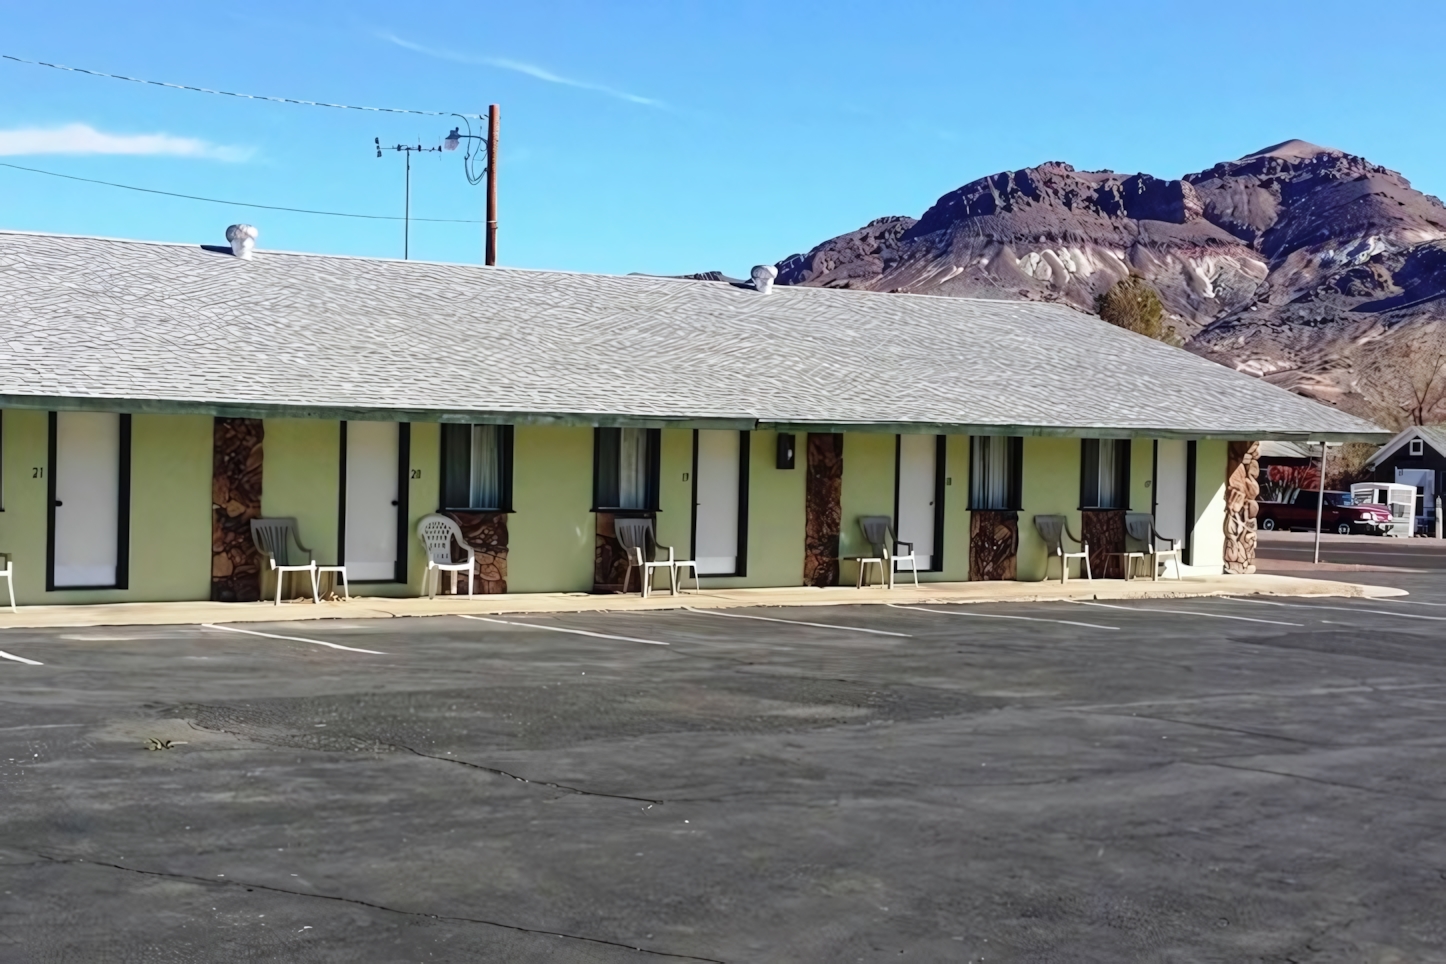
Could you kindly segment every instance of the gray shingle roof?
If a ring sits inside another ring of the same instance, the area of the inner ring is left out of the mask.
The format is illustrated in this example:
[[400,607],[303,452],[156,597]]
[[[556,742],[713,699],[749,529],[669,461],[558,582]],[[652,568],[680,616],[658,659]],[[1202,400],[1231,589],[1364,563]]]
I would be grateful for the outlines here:
[[1263,438],[1385,438],[1385,433],[1358,419],[1063,306],[777,286],[769,295],[725,283],[638,276],[612,276],[260,251],[248,262],[202,246],[0,232],[0,403],[8,407],[50,407],[425,420],[577,421],[610,424],[705,424],[888,428],[1037,434]]
[[1427,425],[1423,426],[1409,426],[1380,447],[1367,464],[1369,468],[1374,468],[1397,452],[1409,441],[1414,438],[1420,438],[1431,448],[1440,454],[1446,455],[1446,425]]

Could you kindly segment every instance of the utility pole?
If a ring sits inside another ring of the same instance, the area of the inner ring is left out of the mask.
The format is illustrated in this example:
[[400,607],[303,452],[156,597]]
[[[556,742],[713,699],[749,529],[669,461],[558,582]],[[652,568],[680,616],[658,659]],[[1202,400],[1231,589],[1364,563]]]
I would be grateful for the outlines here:
[[1314,564],[1320,564],[1320,551],[1325,485],[1327,450],[1327,442],[1321,441],[1321,462],[1319,476],[1318,501],[1314,551]]
[[410,187],[410,154],[416,152],[426,153],[439,152],[443,150],[441,146],[425,148],[420,145],[412,146],[398,144],[394,146],[384,148],[380,145],[379,138],[374,138],[377,158],[382,158],[384,149],[404,153],[406,157],[405,176],[404,229],[404,261],[409,259]]
[[499,105],[493,103],[489,108],[489,118],[487,136],[487,152],[486,218],[485,233],[485,265],[496,265],[497,247],[497,176],[500,115]]

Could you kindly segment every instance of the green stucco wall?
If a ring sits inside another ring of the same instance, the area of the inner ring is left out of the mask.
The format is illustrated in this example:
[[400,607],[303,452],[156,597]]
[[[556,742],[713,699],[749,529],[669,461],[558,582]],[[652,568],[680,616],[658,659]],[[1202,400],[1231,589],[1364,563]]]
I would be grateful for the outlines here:
[[920,573],[920,581],[963,581],[968,579],[969,559],[969,526],[968,495],[969,463],[969,436],[953,435],[946,438],[946,460],[944,468],[945,481],[943,509],[944,513],[943,570],[937,573]]
[[692,464],[693,460],[694,434],[690,429],[665,429],[660,431],[659,508],[656,524],[657,539],[661,545],[673,546],[676,558],[692,559],[691,548],[693,501]]
[[[204,416],[136,415],[132,421],[131,543],[128,590],[71,590],[45,594],[46,480],[34,471],[47,466],[47,413],[10,410],[3,415],[3,509],[0,513],[0,548],[15,558],[17,600],[24,604],[203,599],[209,596],[212,419]],[[593,429],[587,427],[517,426],[514,437],[514,512],[509,518],[508,588],[513,592],[590,591],[592,584],[596,519],[591,510]],[[296,516],[303,539],[325,564],[336,560],[340,451],[338,422],[267,418],[264,443],[263,510],[267,516]],[[802,582],[806,467],[775,468],[776,433],[750,432],[746,576],[704,578],[704,588],[796,586]],[[1031,521],[1035,513],[1064,513],[1079,533],[1080,440],[1026,437],[1024,444],[1019,579],[1043,578],[1045,553]],[[845,434],[841,537],[844,555],[862,550],[858,516],[894,513],[895,435],[859,432]],[[422,591],[426,560],[413,534],[418,520],[438,507],[440,428],[437,424],[417,423],[410,430],[408,581],[402,584],[372,583],[358,589],[365,595],[412,595]],[[659,537],[685,557],[691,556],[693,431],[665,430],[661,433]],[[1226,442],[1197,443],[1193,537],[1194,565],[1202,571],[1219,571],[1223,564]],[[968,476],[969,438],[961,435],[946,438],[943,572],[921,574],[921,582],[966,580],[969,554]],[[1131,444],[1131,508],[1151,510],[1153,444],[1139,438]],[[856,578],[851,564],[841,574],[845,584]]]
[[[840,556],[860,555],[869,551],[858,521],[861,516],[870,515],[894,516],[897,435],[878,433],[845,433],[844,437],[841,509]],[[858,563],[842,562],[840,572],[840,584],[851,585],[858,579]],[[870,579],[878,579],[878,572],[871,569]]]
[[1153,498],[1154,442],[1148,439],[1133,439],[1131,443],[1130,494],[1129,506],[1132,511],[1149,512],[1153,511]]
[[81,590],[45,592],[47,478],[37,477],[36,468],[48,472],[48,412],[6,411],[3,415],[3,459],[4,511],[0,513],[0,550],[10,553],[14,561],[16,598],[20,604],[96,603],[134,601],[168,601],[209,598],[210,584],[212,419],[207,416],[136,415],[132,418],[129,588],[122,590]]
[[1081,460],[1082,455],[1080,439],[1025,437],[1023,441],[1021,504],[1019,527],[1018,579],[1022,581],[1037,581],[1044,578],[1047,559],[1045,547],[1034,526],[1032,517],[1037,514],[1065,514],[1071,530],[1077,537],[1081,534],[1082,521],[1079,509]]
[[1228,459],[1228,441],[1201,441],[1197,443],[1195,493],[1195,521],[1192,537],[1190,566],[1214,573],[1223,572],[1224,562],[1225,487]]
[[337,564],[340,464],[340,426],[339,422],[301,419],[264,419],[262,513],[266,517],[294,517],[297,521],[297,533],[303,544],[312,550],[318,563],[326,565]]
[[509,517],[508,589],[517,592],[562,591],[586,592],[592,589],[596,524],[591,508],[593,464],[593,431],[590,427],[517,426],[514,431],[513,515]]

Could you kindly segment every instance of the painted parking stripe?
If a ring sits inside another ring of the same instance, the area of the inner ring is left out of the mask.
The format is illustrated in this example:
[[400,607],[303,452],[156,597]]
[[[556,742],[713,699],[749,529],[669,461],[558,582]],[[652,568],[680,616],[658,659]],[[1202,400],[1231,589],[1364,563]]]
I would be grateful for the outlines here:
[[1433,621],[1446,621],[1446,616],[1431,616],[1385,610],[1362,609],[1357,607],[1345,607],[1308,604],[1295,604],[1237,597],[1224,597],[1233,601],[1278,606],[1296,608],[1325,610],[1393,616],[1399,618]]
[[330,642],[314,639],[273,634],[227,626],[211,624],[201,624],[203,628],[280,640],[302,642],[345,651],[376,655],[387,655],[382,652],[352,647]]
[[1092,602],[1077,601],[1077,604],[1147,614],[1167,614],[1188,615],[1284,626],[1304,628],[1304,624],[1289,622],[1193,611],[1136,608]]
[[860,627],[846,626],[791,620],[779,618],[710,610],[697,609],[690,607],[684,607],[685,611],[696,614],[748,619],[781,623],[792,625],[856,632],[895,637],[912,638],[911,634],[878,630]]
[[463,614],[458,614],[460,618],[531,629],[543,630],[599,638],[633,642],[652,645],[669,646],[667,642],[606,634],[583,630],[518,622]]
[[1028,621],[1050,623],[1114,631],[1120,631],[1118,627],[1074,621],[1013,615],[1008,615],[961,611],[947,611],[895,604],[885,604],[893,608],[945,615],[969,617]]
[[35,666],[44,665],[43,663],[23,657],[11,654],[4,651],[0,651],[0,658],[10,660],[24,664]]

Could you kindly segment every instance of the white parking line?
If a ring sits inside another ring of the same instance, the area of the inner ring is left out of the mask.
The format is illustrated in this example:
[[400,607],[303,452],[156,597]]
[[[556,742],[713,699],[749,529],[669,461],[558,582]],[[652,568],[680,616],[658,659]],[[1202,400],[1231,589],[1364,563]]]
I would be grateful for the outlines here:
[[4,651],[0,651],[0,658],[15,661],[23,664],[35,666],[45,665],[41,662],[14,655]]
[[1044,618],[960,611],[947,611],[895,604],[885,604],[893,608],[945,615],[1027,621],[1061,624],[1088,628],[1118,631],[1119,627],[1108,626],[1074,621]]
[[1386,602],[1395,605],[1403,604],[1436,607],[1446,607],[1446,603],[1415,600],[1408,600],[1392,598],[1387,597],[1380,600],[1382,602]]
[[911,634],[878,630],[866,628],[790,620],[778,618],[711,610],[703,610],[690,607],[682,607],[688,612],[697,614],[758,620],[795,625],[888,636],[895,637],[912,638]]
[[457,614],[462,618],[525,628],[558,632],[599,638],[633,642],[654,645],[666,646],[671,645],[666,642],[593,632],[582,630],[526,623],[462,614]]
[[1362,609],[1357,607],[1345,607],[1308,604],[1295,604],[1237,597],[1223,597],[1233,601],[1296,608],[1339,611],[1366,614],[1376,614],[1411,619],[1431,621],[1446,621],[1446,617],[1440,616],[1431,616],[1385,610]]
[[287,636],[212,624],[201,624],[202,628],[244,634],[261,637],[289,641],[294,641],[318,645],[334,649],[374,655],[387,655],[382,652],[352,647],[325,641],[307,638]]
[[1169,614],[1188,615],[1231,620],[1304,628],[1304,624],[1289,622],[1193,611],[1146,609],[1105,604],[1094,602],[1074,601],[1080,605],[1093,606],[1140,613],[1153,614]]

